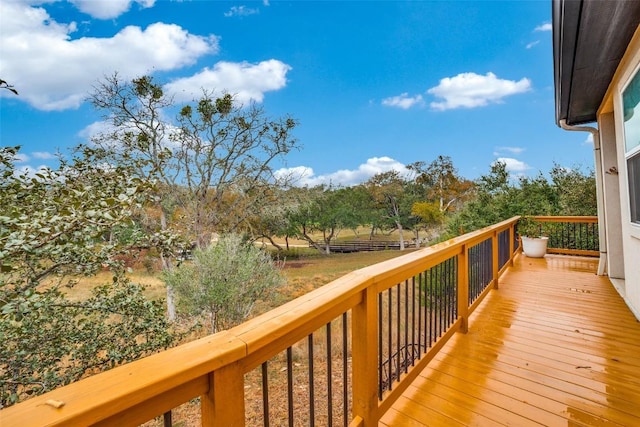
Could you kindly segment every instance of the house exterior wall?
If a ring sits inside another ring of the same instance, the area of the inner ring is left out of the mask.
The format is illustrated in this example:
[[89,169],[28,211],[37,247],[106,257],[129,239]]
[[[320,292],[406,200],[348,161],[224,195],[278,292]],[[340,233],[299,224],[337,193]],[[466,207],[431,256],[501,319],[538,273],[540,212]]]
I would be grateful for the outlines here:
[[[627,161],[631,153],[637,152],[637,148],[630,150],[626,142],[623,102],[623,92],[633,77],[640,72],[640,30],[636,32],[614,77],[599,113],[598,120],[601,130],[603,169],[605,180],[604,188],[607,217],[607,240],[609,244],[609,275],[614,278],[623,273],[624,287],[619,289],[627,303],[638,318],[640,318],[640,224],[632,222],[630,203],[630,194],[634,191],[629,182],[629,173]],[[611,106],[613,110],[613,130],[611,124]],[[623,256],[622,262],[614,258]],[[640,190],[636,188],[635,195]]]
[[598,115],[598,125],[601,141],[609,141],[609,143],[601,143],[601,149],[595,155],[600,155],[603,172],[604,209],[606,229],[607,267],[607,273],[610,278],[624,279],[624,255],[622,241],[622,232],[619,179],[617,149],[615,141],[615,121],[613,111]]

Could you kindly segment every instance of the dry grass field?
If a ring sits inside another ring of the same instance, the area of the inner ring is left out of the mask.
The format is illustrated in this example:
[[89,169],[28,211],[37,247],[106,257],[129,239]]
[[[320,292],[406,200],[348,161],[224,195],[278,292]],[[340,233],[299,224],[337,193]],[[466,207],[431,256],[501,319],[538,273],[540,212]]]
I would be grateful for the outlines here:
[[[362,252],[356,253],[323,255],[312,249],[306,249],[301,259],[285,260],[281,264],[283,273],[287,279],[287,283],[272,301],[262,302],[260,311],[267,310],[299,296],[340,277],[348,272],[409,253],[412,249],[401,251]],[[148,273],[144,268],[128,270],[127,276],[131,281],[145,286],[148,297],[153,298],[164,298],[166,291],[165,285],[161,278],[161,272]],[[79,277],[77,286],[64,290],[70,298],[76,300],[83,300],[90,296],[92,288],[111,281],[111,272],[103,271],[92,277]]]

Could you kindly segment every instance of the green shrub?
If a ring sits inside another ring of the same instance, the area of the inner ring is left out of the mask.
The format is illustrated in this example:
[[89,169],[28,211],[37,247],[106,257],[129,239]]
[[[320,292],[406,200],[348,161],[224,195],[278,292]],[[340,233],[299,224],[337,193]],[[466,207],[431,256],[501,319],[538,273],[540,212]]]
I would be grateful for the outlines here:
[[210,330],[213,333],[236,325],[248,318],[257,300],[267,298],[271,293],[285,282],[283,275],[275,266],[268,253],[243,240],[240,236],[231,234],[223,237],[216,243],[203,250],[194,250],[193,261],[184,263],[175,269],[164,274],[164,281],[175,290],[179,310],[191,315],[205,315],[209,316]]

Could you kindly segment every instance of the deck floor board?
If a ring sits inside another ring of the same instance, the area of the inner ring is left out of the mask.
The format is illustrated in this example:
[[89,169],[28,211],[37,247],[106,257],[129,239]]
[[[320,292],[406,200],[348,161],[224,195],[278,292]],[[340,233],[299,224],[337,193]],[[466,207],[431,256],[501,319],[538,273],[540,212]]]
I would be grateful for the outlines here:
[[549,255],[542,259],[533,259],[520,255],[512,267],[501,277],[498,290],[492,290],[471,316],[468,334],[456,334],[435,357],[380,421],[381,426],[497,425],[592,426],[640,426],[640,324],[627,307],[607,278],[595,275],[597,259]]

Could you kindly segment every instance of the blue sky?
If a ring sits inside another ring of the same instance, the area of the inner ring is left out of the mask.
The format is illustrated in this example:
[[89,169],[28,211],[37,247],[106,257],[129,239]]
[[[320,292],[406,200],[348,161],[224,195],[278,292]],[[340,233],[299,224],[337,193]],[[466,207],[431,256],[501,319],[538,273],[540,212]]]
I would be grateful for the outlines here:
[[294,133],[302,148],[276,167],[302,175],[301,184],[329,183],[349,185],[368,180],[373,174],[420,161],[431,162],[437,155],[450,155],[461,175],[473,179],[487,172],[493,162],[501,158],[513,173],[530,175],[549,171],[553,163],[588,168],[593,164],[592,145],[585,134],[560,130],[555,126],[550,1],[268,1],[256,2],[129,0],[88,0],[56,1],[2,0],[0,7],[0,77],[15,86],[20,96],[0,90],[0,144],[23,146],[18,167],[34,169],[53,164],[52,153],[86,141],[93,129],[100,128],[100,116],[84,100],[96,81],[117,71],[125,79],[150,73],[165,85],[165,91],[191,99],[203,88],[234,93],[241,102],[258,101],[270,116],[291,115],[301,123]]

